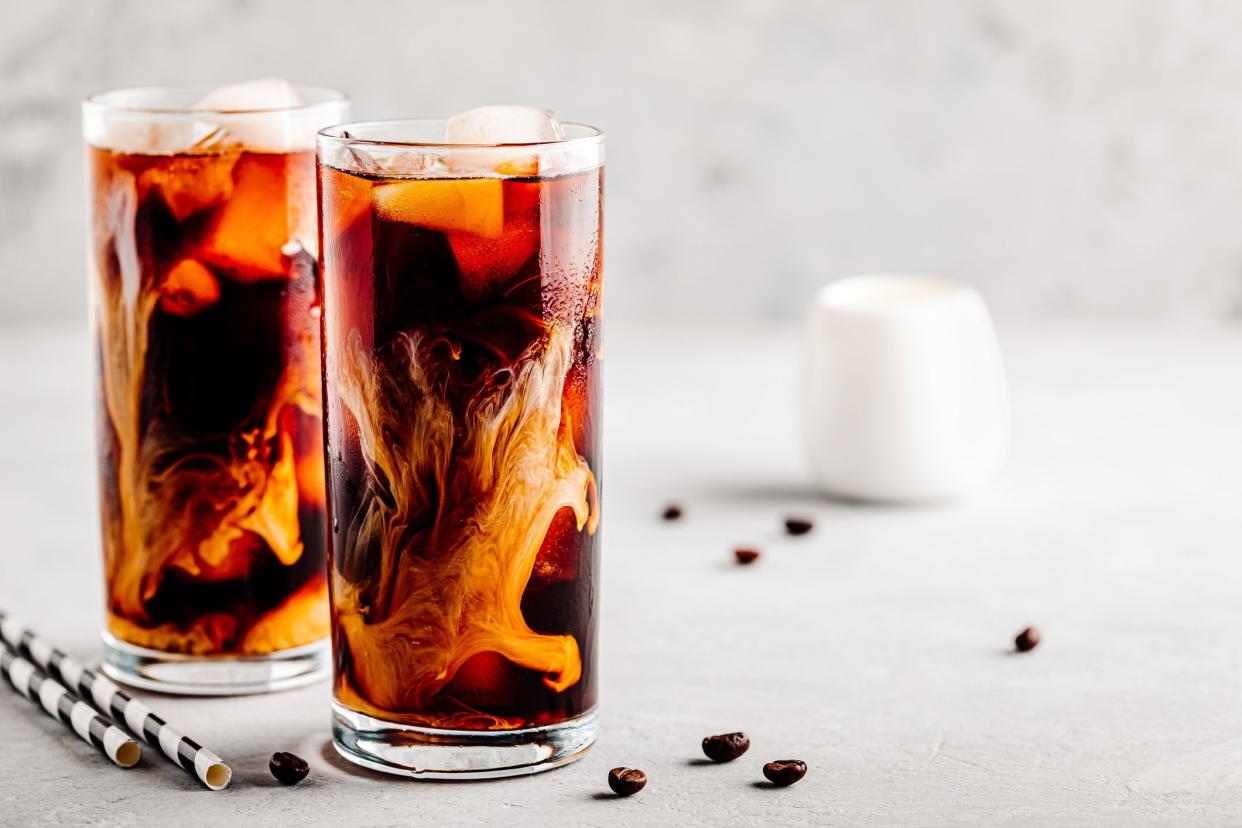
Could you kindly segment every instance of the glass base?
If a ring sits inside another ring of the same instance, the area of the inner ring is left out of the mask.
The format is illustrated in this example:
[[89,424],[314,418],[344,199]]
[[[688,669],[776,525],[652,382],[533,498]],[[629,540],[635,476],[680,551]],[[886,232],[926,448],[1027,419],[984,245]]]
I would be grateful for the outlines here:
[[326,639],[311,644],[258,656],[200,656],[160,652],[124,642],[104,631],[101,671],[113,680],[140,689],[179,695],[220,696],[265,693],[303,686],[326,678],[331,672],[330,641]]
[[578,718],[550,726],[507,731],[461,731],[410,726],[377,719],[348,709],[333,701],[333,746],[345,759],[372,770],[420,779],[474,780],[534,774],[569,764],[582,757],[594,742],[598,728],[596,712],[592,711]]

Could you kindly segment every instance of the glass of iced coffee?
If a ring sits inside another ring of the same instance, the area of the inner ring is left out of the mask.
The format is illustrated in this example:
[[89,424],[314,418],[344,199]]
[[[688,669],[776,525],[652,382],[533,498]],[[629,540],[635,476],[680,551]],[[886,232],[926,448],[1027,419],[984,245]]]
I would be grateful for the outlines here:
[[593,127],[558,123],[546,112],[519,107],[486,107],[448,120],[357,123],[325,129],[319,138],[326,432],[336,748],[348,759],[373,769],[419,777],[477,778],[534,773],[580,757],[595,738],[600,498],[600,349],[603,136]]
[[92,96],[83,103],[90,209],[88,238],[106,608],[103,671],[122,682],[167,692],[210,695],[268,691],[309,682],[327,673],[328,600],[325,574],[326,502],[323,469],[314,143],[317,130],[347,118],[347,101],[337,92],[266,80],[222,88],[156,87],[110,91]]

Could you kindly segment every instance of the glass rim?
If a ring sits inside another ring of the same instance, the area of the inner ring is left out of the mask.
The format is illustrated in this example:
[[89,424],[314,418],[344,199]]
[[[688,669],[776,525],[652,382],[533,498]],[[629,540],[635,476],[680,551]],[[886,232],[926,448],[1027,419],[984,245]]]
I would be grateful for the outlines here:
[[83,108],[91,108],[106,112],[160,116],[201,118],[205,116],[250,116],[307,112],[321,107],[350,103],[347,93],[332,87],[290,84],[304,99],[311,98],[315,100],[298,104],[270,107],[230,109],[212,108],[193,108],[186,106],[153,106],[117,103],[108,98],[149,93],[201,90],[205,95],[220,86],[204,83],[183,83],[179,84],[163,84],[110,88],[91,93],[81,100]]
[[378,127],[445,125],[448,118],[394,118],[351,122],[332,125],[319,130],[316,137],[320,141],[329,141],[340,144],[377,147],[447,150],[476,149],[542,148],[572,145],[597,145],[603,143],[605,134],[600,128],[578,122],[561,122],[561,127],[571,127],[585,132],[585,134],[557,139],[527,142],[479,143],[448,143],[444,141],[431,141],[366,138],[355,135],[346,136],[339,133]]

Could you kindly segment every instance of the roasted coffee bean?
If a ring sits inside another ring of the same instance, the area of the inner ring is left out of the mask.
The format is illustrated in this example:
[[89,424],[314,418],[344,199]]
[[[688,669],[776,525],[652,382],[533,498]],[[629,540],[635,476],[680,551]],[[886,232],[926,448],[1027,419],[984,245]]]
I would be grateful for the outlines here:
[[670,504],[665,509],[662,514],[663,519],[666,521],[676,521],[683,517],[684,512],[681,506],[677,504]]
[[763,774],[774,786],[783,787],[791,785],[802,779],[807,771],[807,765],[801,760],[777,760],[764,765]]
[[609,787],[619,796],[627,797],[637,793],[643,789],[647,782],[647,776],[642,770],[622,767],[611,769],[608,776]]
[[269,764],[269,768],[274,778],[283,784],[290,785],[298,783],[308,775],[309,767],[307,762],[294,754],[286,752],[277,752],[272,755]]
[[1029,626],[1017,635],[1014,641],[1015,647],[1018,652],[1027,652],[1035,648],[1041,642],[1041,635],[1038,629]]
[[743,565],[749,565],[759,558],[761,553],[758,550],[746,548],[737,548],[734,553],[738,564]]
[[814,527],[813,522],[809,520],[800,518],[789,518],[785,520],[785,526],[787,534],[794,536],[799,536],[809,533]]
[[750,744],[749,739],[743,731],[705,737],[702,742],[702,748],[705,755],[711,760],[721,763],[733,761],[745,753],[748,749]]

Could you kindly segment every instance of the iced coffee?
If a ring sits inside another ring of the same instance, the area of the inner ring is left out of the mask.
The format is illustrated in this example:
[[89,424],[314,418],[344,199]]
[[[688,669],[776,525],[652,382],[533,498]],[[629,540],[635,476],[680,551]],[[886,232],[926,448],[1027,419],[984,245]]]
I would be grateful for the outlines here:
[[179,88],[122,90],[94,96],[84,104],[90,195],[89,253],[106,613],[104,670],[122,681],[171,692],[204,693],[254,692],[309,681],[323,670],[328,621],[325,567],[326,505],[322,437],[314,133],[344,117],[346,104],[337,93],[263,81],[213,91]]
[[337,745],[347,757],[371,767],[423,776],[502,775],[545,769],[575,758],[593,740],[597,682],[596,640],[600,522],[600,380],[602,137],[594,128],[560,124],[541,111],[498,106],[449,120],[358,124],[327,130],[320,141],[320,184],[323,251],[325,400]]

